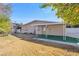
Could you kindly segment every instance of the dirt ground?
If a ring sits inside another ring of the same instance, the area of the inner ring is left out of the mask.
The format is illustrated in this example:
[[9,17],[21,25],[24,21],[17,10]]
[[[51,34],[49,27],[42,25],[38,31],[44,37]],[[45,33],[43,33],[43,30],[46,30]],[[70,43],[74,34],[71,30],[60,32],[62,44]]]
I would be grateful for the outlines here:
[[20,38],[18,38],[12,35],[9,35],[5,37],[0,37],[0,55],[3,56],[79,56],[79,53],[77,52],[68,51],[64,49],[59,48],[51,46],[47,46],[45,45],[32,42],[23,40]]

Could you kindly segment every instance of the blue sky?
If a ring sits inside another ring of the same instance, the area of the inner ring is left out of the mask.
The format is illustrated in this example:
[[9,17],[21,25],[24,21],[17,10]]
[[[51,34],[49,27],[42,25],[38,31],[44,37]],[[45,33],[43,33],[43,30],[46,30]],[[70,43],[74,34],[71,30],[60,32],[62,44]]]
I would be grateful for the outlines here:
[[38,3],[15,3],[13,4],[12,5],[12,11],[11,20],[14,22],[21,23],[25,23],[29,22],[33,20],[40,20],[53,21],[59,21],[59,20],[55,14],[57,13],[55,11],[51,11],[51,9],[49,8],[40,8],[40,5],[42,4]]

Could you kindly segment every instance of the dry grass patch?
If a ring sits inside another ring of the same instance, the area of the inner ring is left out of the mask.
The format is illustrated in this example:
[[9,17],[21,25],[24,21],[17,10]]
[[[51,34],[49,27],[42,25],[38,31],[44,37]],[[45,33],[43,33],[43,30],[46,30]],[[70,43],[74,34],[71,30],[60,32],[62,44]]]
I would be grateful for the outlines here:
[[79,55],[79,53],[75,52],[71,52],[60,48],[58,48],[51,46],[46,46],[44,45],[31,42],[22,40],[19,40],[21,39],[14,36],[10,35],[5,37],[0,37],[0,55],[13,55],[14,56],[15,55],[20,56],[18,55],[22,56],[26,55],[27,56],[52,56],[50,55],[55,56],[64,56],[62,55],[68,56],[66,55],[70,56],[77,55],[75,56]]

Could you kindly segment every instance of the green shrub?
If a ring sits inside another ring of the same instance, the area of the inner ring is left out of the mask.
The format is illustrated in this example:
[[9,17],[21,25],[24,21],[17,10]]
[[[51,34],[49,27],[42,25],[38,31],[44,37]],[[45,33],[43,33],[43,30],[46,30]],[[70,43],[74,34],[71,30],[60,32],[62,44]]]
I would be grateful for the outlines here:
[[10,32],[11,30],[11,22],[8,16],[4,15],[5,14],[0,14],[0,31],[6,32]]

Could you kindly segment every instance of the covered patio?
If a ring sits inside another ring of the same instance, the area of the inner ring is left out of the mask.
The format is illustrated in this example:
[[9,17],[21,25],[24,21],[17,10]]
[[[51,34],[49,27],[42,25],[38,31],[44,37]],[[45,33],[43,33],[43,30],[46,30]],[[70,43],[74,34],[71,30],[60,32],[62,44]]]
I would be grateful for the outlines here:
[[36,24],[35,26],[34,24],[35,30],[34,29],[35,33],[35,37],[38,39],[41,38],[39,39],[52,40],[64,42],[71,43],[79,43],[79,38],[77,38],[66,36],[66,32],[65,34],[66,30],[66,28],[65,24]]
[[37,24],[33,25],[34,27],[34,32],[36,36],[37,37],[42,36],[40,37],[47,38],[50,36],[63,36],[62,39],[64,39],[65,35],[65,27],[66,29],[65,24],[58,24],[54,23],[56,24]]

